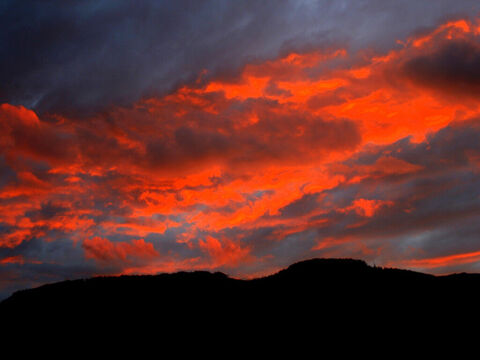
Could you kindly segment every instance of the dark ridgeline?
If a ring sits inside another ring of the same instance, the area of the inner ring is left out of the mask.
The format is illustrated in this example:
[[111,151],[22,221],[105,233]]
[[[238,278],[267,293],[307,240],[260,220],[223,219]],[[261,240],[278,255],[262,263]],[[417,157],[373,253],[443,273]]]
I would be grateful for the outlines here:
[[186,324],[221,328],[230,324],[254,322],[256,330],[267,324],[281,326],[286,321],[304,323],[310,321],[318,326],[326,321],[344,322],[354,319],[372,323],[385,321],[402,322],[420,321],[437,317],[474,315],[479,307],[480,274],[458,274],[446,276],[436,276],[405,270],[370,267],[363,261],[348,259],[313,259],[297,263],[273,275],[252,280],[240,280],[229,278],[226,274],[200,271],[148,276],[97,277],[85,280],[66,281],[17,292],[0,304],[0,318],[32,315],[45,317],[50,319],[77,316],[81,318],[103,319],[107,317],[160,319],[162,326],[173,326],[179,330]]

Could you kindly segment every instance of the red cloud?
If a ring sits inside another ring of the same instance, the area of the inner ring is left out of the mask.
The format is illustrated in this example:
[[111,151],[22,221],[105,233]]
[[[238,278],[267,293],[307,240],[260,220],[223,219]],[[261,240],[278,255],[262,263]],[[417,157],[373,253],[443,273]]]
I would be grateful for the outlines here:
[[[428,34],[409,39],[400,47],[385,54],[350,54],[341,49],[295,53],[260,63],[246,65],[237,76],[228,80],[218,78],[181,87],[167,96],[145,99],[130,107],[112,107],[107,111],[82,120],[52,114],[45,120],[23,106],[4,104],[0,106],[0,222],[1,228],[0,247],[14,248],[35,238],[45,242],[69,238],[73,244],[81,240],[85,256],[105,264],[112,263],[122,271],[128,263],[128,269],[176,269],[178,263],[192,268],[211,267],[240,268],[255,261],[256,231],[265,233],[270,242],[260,244],[262,255],[274,250],[285,238],[310,231],[314,233],[337,227],[353,232],[375,222],[385,209],[403,205],[371,194],[395,177],[416,178],[428,176],[426,162],[418,162],[416,157],[402,159],[394,152],[378,154],[374,150],[411,135],[411,146],[428,141],[428,137],[451,123],[480,115],[478,100],[458,90],[458,84],[447,90],[449,81],[459,75],[469,90],[477,88],[465,72],[451,71],[440,79],[434,76],[454,44],[459,44],[472,63],[478,56],[478,26],[465,21],[445,24]],[[113,242],[99,235],[111,238],[129,236],[167,239],[174,254],[166,264],[156,264],[159,254],[151,243],[140,240]],[[357,185],[358,194],[340,193],[349,198],[342,202],[329,199],[326,194],[334,189]],[[360,243],[361,236],[341,235],[336,255],[348,248],[348,241]],[[337,217],[347,218],[350,211],[364,217],[361,224],[340,223]],[[297,201],[302,208],[288,217],[280,210]],[[478,152],[474,149],[467,154],[470,165],[478,167]],[[370,161],[357,162],[355,155],[371,151]],[[363,180],[373,180],[375,189],[361,187]],[[404,200],[405,208],[414,209],[409,205],[421,197]],[[426,77],[416,71],[432,65]],[[414,184],[422,189],[431,187],[427,184]],[[309,202],[298,201],[313,194]],[[451,161],[462,161],[460,155]]]
[[473,252],[463,253],[444,256],[435,257],[419,259],[413,259],[405,261],[400,261],[400,266],[406,266],[412,268],[426,270],[437,268],[440,268],[452,266],[456,266],[464,264],[472,263],[480,261],[480,251],[475,251]]
[[368,178],[379,179],[390,176],[399,176],[416,173],[423,169],[423,166],[418,165],[390,156],[381,156],[374,163],[367,165],[362,165],[356,164],[352,166],[344,166],[344,165],[332,168],[337,172],[348,176],[350,182],[354,183]]
[[24,264],[25,262],[24,257],[21,255],[15,255],[17,256],[12,256],[1,259],[0,260],[0,264]]
[[225,239],[219,240],[208,235],[205,240],[199,242],[200,248],[209,254],[209,255],[213,261],[213,267],[225,266],[230,267],[236,266],[240,263],[251,259],[249,255],[250,251],[247,247],[242,247],[238,244],[231,240]]
[[358,215],[367,217],[371,217],[375,215],[382,207],[392,206],[394,203],[391,201],[379,200],[359,199],[355,199],[352,205],[340,211],[355,211]]
[[144,239],[133,240],[130,242],[112,242],[105,238],[95,237],[93,238],[83,240],[82,247],[84,248],[86,257],[105,262],[112,261],[126,261],[130,258],[134,258],[147,259],[159,256],[159,253],[154,249],[153,244],[144,242]]

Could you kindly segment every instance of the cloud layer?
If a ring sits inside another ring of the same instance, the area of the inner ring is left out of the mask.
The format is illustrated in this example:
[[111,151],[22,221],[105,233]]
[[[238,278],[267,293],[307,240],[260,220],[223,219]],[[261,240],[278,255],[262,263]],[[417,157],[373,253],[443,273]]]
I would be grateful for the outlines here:
[[388,49],[398,39],[403,39],[414,30],[422,30],[435,26],[440,19],[463,14],[477,14],[480,10],[480,6],[476,0],[401,1],[386,0],[332,1],[292,0],[279,2],[246,0],[240,3],[217,0],[202,1],[188,0],[165,2],[150,0],[139,3],[128,0],[89,0],[68,2],[53,0],[39,2],[34,0],[22,1],[3,1],[0,7],[0,20],[3,30],[0,40],[0,102],[22,105],[41,113],[53,111],[71,115],[84,115],[116,105],[130,105],[143,98],[166,93],[176,87],[196,79],[202,70],[207,70],[207,78],[232,75],[249,62],[270,59],[294,51],[303,51],[340,44],[355,50],[362,48]]
[[[199,269],[221,270],[243,278],[266,274],[295,261],[316,256],[361,258],[378,265],[404,267],[436,273],[479,270],[480,160],[480,116],[479,107],[480,23],[475,19],[460,16],[437,1],[426,15],[417,14],[427,3],[360,1],[322,5],[313,2],[271,3],[177,2],[169,5],[98,2],[79,2],[74,12],[53,2],[35,4],[21,17],[10,16],[6,23],[10,37],[1,39],[2,61],[9,63],[9,74],[1,69],[0,142],[0,293],[5,295],[15,289],[63,279],[104,274],[124,274]],[[408,20],[386,32],[372,31],[390,21],[394,10],[406,12]],[[18,14],[24,3],[5,2],[2,13]],[[312,16],[300,17],[314,9],[320,17],[336,16],[337,21],[315,22]],[[456,2],[459,11],[475,9],[474,2]],[[355,34],[337,23],[360,26]],[[359,25],[369,16],[377,20]]]

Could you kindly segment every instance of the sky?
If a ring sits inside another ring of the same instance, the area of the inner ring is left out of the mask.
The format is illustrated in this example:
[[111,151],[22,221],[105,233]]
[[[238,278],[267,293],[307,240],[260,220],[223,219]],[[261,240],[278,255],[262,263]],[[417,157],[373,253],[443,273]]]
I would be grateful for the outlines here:
[[361,259],[372,265],[403,268],[435,274],[480,271],[480,3],[476,0],[399,0],[191,1],[61,0],[29,1],[1,0],[0,5],[0,245],[0,300],[16,290],[58,281],[102,275],[141,274],[198,270],[221,271],[233,277],[247,279],[270,274],[297,261],[318,257]]

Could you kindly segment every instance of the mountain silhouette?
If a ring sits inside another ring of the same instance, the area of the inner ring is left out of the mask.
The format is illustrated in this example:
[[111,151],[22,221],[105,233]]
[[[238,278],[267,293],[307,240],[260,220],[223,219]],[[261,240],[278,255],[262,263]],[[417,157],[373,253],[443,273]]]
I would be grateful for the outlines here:
[[271,324],[281,321],[340,321],[355,318],[365,321],[381,321],[386,313],[390,320],[403,321],[407,318],[412,320],[413,315],[432,318],[447,314],[454,316],[477,309],[479,302],[480,274],[456,274],[445,276],[435,276],[413,271],[369,266],[364,261],[349,259],[313,259],[296,263],[270,276],[249,280],[233,279],[220,272],[213,273],[204,271],[180,272],[170,274],[105,277],[65,281],[41,286],[37,288],[18,291],[0,303],[0,317],[14,317],[19,314],[56,318],[76,316],[85,318],[126,317],[159,318],[164,326],[174,326],[178,328],[185,324],[207,324],[214,326],[252,321]]

